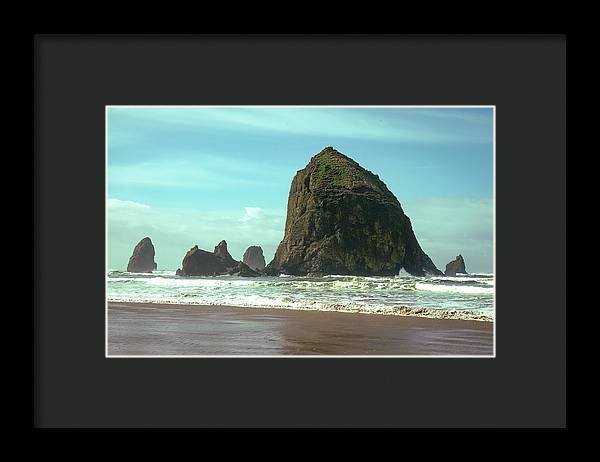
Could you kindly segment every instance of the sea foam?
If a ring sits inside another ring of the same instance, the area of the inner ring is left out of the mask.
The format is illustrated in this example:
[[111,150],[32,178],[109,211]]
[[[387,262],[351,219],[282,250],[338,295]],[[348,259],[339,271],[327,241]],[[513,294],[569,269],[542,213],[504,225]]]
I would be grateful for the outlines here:
[[478,277],[417,277],[413,276],[369,277],[335,275],[320,277],[301,277],[297,276],[244,278],[235,276],[221,277],[176,277],[173,270],[142,274],[134,274],[121,271],[110,271],[107,278],[107,299],[111,301],[199,305],[226,305],[259,308],[270,308],[303,309],[360,313],[482,320],[492,320],[494,315],[494,278]]
[[494,287],[477,287],[473,286],[453,285],[438,284],[416,283],[416,290],[422,290],[440,292],[450,292],[454,293],[475,294],[494,294]]

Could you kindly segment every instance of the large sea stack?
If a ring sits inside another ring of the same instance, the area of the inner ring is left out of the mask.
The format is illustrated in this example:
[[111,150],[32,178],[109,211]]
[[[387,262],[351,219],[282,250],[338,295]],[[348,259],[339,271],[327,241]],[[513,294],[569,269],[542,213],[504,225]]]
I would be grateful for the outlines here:
[[187,252],[183,260],[181,269],[177,270],[176,274],[182,276],[216,276],[220,275],[259,276],[259,273],[248,267],[245,263],[234,260],[228,251],[226,241],[222,240],[214,249],[213,253],[200,249],[196,245]]
[[404,213],[399,202],[378,176],[363,168],[356,161],[328,146],[313,157],[305,168],[297,172],[292,182],[289,195],[284,238],[279,245],[274,258],[264,271],[268,274],[315,275],[328,274],[396,276],[402,269],[414,275],[442,274],[421,248],[413,232],[410,220]]
[[255,270],[263,270],[265,267],[265,261],[262,248],[259,246],[249,246],[244,254],[242,261],[251,268]]
[[463,257],[459,254],[456,259],[450,262],[446,265],[445,274],[447,276],[456,276],[457,273],[467,274]]
[[157,269],[157,265],[154,261],[155,251],[152,241],[149,237],[145,237],[136,245],[130,258],[127,267],[127,271],[137,273],[151,273],[152,271]]

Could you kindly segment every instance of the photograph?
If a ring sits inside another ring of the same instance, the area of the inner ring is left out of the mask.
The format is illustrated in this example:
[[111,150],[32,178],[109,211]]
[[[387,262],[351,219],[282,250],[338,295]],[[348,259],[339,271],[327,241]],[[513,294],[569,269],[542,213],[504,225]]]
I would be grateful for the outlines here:
[[492,105],[464,106],[131,106],[109,105],[105,107],[106,197],[106,272],[105,349],[106,358],[211,357],[367,357],[494,358],[496,354],[495,257],[495,147],[496,108]]

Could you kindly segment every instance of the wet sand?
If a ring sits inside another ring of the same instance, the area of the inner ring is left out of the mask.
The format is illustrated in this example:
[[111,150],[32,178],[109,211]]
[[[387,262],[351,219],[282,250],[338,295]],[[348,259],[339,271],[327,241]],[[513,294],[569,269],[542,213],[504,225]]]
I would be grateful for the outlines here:
[[135,355],[319,355],[478,355],[493,356],[493,322],[381,315],[223,306],[173,305],[109,302],[108,307],[108,356]]

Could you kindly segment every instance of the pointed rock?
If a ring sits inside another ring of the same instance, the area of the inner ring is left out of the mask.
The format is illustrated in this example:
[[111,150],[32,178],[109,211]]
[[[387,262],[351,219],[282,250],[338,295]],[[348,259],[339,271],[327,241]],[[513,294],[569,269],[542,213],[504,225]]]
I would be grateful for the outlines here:
[[457,273],[467,274],[463,257],[459,254],[456,259],[450,262],[446,265],[445,274],[447,276],[456,276]]
[[262,248],[259,246],[249,246],[246,250],[243,256],[243,262],[247,265],[254,270],[263,270],[265,267],[265,261]]
[[222,240],[214,249],[214,253],[227,267],[231,266],[235,266],[236,262],[232,257],[228,251],[227,244],[226,240]]
[[404,213],[399,202],[378,176],[363,168],[356,161],[328,146],[313,157],[305,168],[297,172],[292,181],[289,195],[284,238],[279,245],[274,258],[265,269],[266,274],[284,273],[297,275],[320,274],[381,275],[397,275],[401,268],[414,275],[442,274],[421,248],[415,236],[409,219]]
[[137,273],[151,273],[152,271],[157,269],[157,265],[154,261],[155,251],[152,241],[149,237],[145,237],[136,245],[130,258],[127,267],[127,271]]

